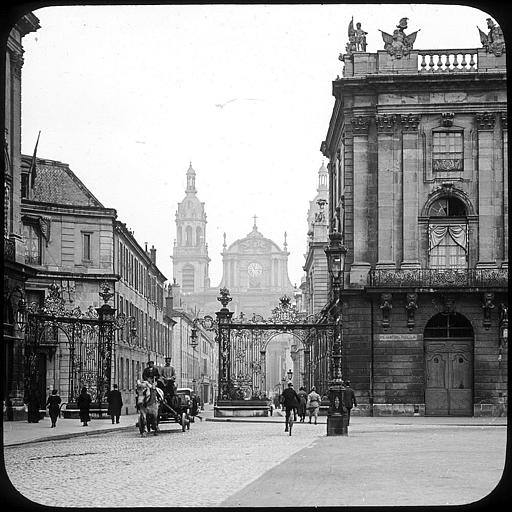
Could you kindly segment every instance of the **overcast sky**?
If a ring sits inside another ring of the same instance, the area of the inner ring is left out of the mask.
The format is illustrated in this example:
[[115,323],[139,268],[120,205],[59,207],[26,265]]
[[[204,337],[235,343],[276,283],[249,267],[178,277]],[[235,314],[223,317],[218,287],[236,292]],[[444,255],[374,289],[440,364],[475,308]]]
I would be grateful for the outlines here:
[[307,210],[316,193],[317,173],[323,159],[319,148],[326,135],[334,101],[331,93],[332,81],[343,72],[338,53],[344,52],[351,16],[367,32],[368,52],[384,49],[380,29],[391,34],[401,17],[409,17],[407,34],[420,29],[414,48],[480,48],[478,25],[485,33],[487,13],[469,7],[403,4],[399,5],[331,4],[327,5],[298,5],[84,6],[48,7],[34,11],[42,28],[22,39],[25,48],[22,82],[22,152],[32,154],[37,135],[41,131],[37,157],[65,162],[105,206],[117,209],[119,219],[132,229],[141,247],[146,242],[157,247],[157,264],[167,278],[172,281],[172,246],[176,236],[175,213],[185,194],[185,174],[191,161],[196,173],[198,196],[206,205],[211,284],[216,287],[221,280],[223,235],[226,231],[228,245],[251,232],[255,213],[260,233],[282,246],[287,231],[290,282],[300,284],[307,238]]

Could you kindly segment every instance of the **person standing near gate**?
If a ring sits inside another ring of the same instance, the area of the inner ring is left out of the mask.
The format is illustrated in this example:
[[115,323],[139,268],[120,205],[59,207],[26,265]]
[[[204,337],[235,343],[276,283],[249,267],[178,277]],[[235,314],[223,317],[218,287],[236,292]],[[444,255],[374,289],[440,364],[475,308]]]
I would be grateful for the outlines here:
[[282,403],[285,410],[285,432],[288,432],[288,423],[290,415],[293,411],[294,417],[294,421],[296,421],[296,411],[299,405],[299,398],[296,392],[293,388],[293,382],[288,382],[288,388],[283,391],[282,396]]
[[345,392],[344,397],[345,395],[346,404],[344,404],[347,409],[348,413],[347,424],[348,427],[350,420],[350,416],[352,407],[357,407],[357,403],[354,391],[350,386],[350,381],[346,380],[344,384],[345,386]]
[[61,398],[58,394],[58,390],[54,389],[47,399],[46,405],[48,408],[51,421],[51,428],[56,427],[57,418],[58,418],[60,411]]
[[297,393],[299,397],[299,405],[298,414],[300,419],[300,423],[305,421],[306,410],[307,400],[308,395],[304,387],[300,387],[298,393]]
[[313,386],[310,393],[309,392],[307,406],[309,413],[309,422],[311,425],[311,420],[314,415],[314,422],[316,426],[320,404],[321,396],[316,392],[316,388]]
[[90,421],[90,407],[92,400],[91,396],[87,393],[87,389],[84,385],[81,390],[81,392],[77,400],[77,405],[79,409],[79,414],[80,420],[83,424],[83,426],[88,426],[88,422]]
[[114,384],[112,390],[108,394],[107,398],[108,404],[108,413],[111,418],[112,424],[114,424],[114,419],[117,424],[119,424],[120,420],[121,411],[123,403],[121,394],[118,389],[118,385]]

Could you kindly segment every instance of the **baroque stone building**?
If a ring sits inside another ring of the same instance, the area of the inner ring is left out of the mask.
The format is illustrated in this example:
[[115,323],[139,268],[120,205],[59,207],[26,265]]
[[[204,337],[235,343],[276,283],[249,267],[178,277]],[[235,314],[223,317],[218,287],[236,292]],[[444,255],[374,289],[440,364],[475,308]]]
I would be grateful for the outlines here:
[[229,308],[236,313],[242,312],[249,315],[254,313],[267,317],[284,294],[293,297],[294,288],[288,278],[288,252],[285,232],[283,249],[259,232],[255,216],[252,230],[246,237],[237,240],[227,246],[225,234],[222,254],[223,274],[220,284],[216,287],[210,287],[208,246],[206,242],[206,216],[204,204],[198,200],[195,182],[196,173],[190,164],[187,174],[186,196],[178,206],[176,214],[176,238],[173,249],[173,278],[181,288],[181,295],[184,303],[198,314],[213,314],[220,308],[217,299],[220,287],[228,287],[232,300]]
[[4,224],[3,249],[4,258],[3,285],[3,332],[2,357],[3,401],[8,407],[4,411],[8,418],[19,419],[26,417],[23,402],[25,392],[23,369],[23,342],[24,338],[22,321],[26,304],[25,293],[25,281],[36,273],[29,265],[25,264],[25,255],[21,217],[21,194],[22,180],[21,157],[21,98],[23,55],[24,51],[22,41],[24,36],[39,29],[39,19],[32,13],[27,13],[19,18],[8,35],[5,47],[5,79],[3,91],[4,109],[4,207],[3,212]]
[[483,48],[424,50],[413,49],[417,32],[406,35],[407,21],[404,17],[392,35],[383,32],[384,49],[370,54],[347,45],[347,53],[339,56],[344,64],[343,75],[333,82],[334,106],[322,152],[329,161],[329,232],[341,232],[347,252],[343,296],[343,376],[351,380],[362,409],[369,414],[478,415],[504,413],[507,397],[508,267],[508,147],[506,57],[503,36],[492,20],[488,20],[489,33],[475,32],[475,44],[481,39]]

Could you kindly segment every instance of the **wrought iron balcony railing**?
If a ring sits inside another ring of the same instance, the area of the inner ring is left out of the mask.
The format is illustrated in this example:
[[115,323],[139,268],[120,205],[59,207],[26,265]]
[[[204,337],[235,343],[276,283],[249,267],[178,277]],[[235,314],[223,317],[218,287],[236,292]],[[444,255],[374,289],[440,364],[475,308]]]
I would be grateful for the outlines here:
[[464,288],[481,287],[508,287],[508,269],[499,268],[501,269],[405,269],[395,270],[373,269],[369,272],[368,279],[368,287],[411,288],[435,288],[458,287]]

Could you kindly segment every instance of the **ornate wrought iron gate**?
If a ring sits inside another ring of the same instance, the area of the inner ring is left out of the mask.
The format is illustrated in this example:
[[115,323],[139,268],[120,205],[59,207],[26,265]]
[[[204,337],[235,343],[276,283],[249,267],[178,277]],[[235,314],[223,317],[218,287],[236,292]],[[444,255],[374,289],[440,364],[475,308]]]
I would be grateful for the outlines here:
[[25,390],[29,393],[36,391],[40,380],[40,357],[53,356],[62,340],[67,348],[63,356],[68,358],[68,376],[69,382],[68,403],[75,402],[82,386],[86,386],[94,402],[101,402],[110,387],[114,330],[120,326],[119,317],[114,319],[113,314],[114,310],[106,303],[111,296],[107,283],[102,283],[100,295],[105,303],[99,308],[90,307],[83,313],[80,308],[66,309],[58,285],[52,284],[49,288],[49,294],[41,307],[36,304],[29,304],[28,324],[25,341]]
[[[227,306],[231,300],[228,289],[222,288],[218,299],[223,306],[217,314],[216,328],[219,345],[219,400],[232,400],[251,397],[259,397],[266,388],[265,377],[266,372],[265,365],[266,349],[270,340],[278,334],[290,333],[301,342],[304,348],[305,366],[308,367],[311,348],[315,340],[324,339],[323,346],[332,347],[335,331],[335,324],[328,322],[320,315],[309,315],[298,311],[287,296],[282,297],[278,306],[272,310],[272,314],[267,320],[256,314],[249,318],[242,314],[235,318]],[[306,381],[305,385],[309,387],[311,383]]]

